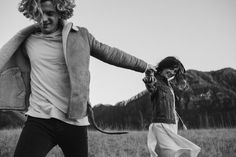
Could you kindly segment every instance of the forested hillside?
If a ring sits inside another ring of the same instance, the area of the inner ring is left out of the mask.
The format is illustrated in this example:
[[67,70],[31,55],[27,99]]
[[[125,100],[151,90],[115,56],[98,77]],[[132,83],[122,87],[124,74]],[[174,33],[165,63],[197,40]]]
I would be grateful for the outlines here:
[[[189,84],[188,90],[181,92],[176,90],[177,99],[176,102],[177,110],[188,127],[193,128],[221,127],[232,127],[236,126],[236,70],[230,68],[226,68],[221,70],[216,71],[204,72],[193,70],[187,70],[187,80]],[[101,104],[94,107],[96,120],[103,126],[111,126],[121,128],[134,128],[138,129],[147,128],[151,120],[151,114],[152,106],[151,106],[149,93],[144,91],[135,96],[127,101],[123,101],[119,102],[114,106]]]

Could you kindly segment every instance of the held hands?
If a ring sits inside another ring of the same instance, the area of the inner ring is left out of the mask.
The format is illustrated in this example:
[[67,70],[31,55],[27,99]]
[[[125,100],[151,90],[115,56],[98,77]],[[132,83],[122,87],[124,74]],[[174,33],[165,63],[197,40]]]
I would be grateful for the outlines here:
[[143,79],[144,83],[150,83],[155,82],[155,78],[154,74],[156,71],[156,67],[150,64],[148,64],[146,69],[145,72],[145,77]]
[[156,67],[150,64],[148,64],[145,71],[145,74],[153,72],[153,73],[156,72]]
[[155,85],[157,80],[156,79],[154,75],[154,74],[156,71],[156,67],[149,64],[146,69],[145,73],[145,77],[143,78],[143,82],[144,82],[146,87],[148,91],[152,93],[153,91],[154,93],[156,89]]

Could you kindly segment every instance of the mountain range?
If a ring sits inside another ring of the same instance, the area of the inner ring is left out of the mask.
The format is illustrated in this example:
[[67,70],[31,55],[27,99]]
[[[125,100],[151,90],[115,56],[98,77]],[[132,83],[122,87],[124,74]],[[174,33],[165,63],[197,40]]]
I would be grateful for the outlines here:
[[[186,78],[188,83],[188,89],[184,91],[180,91],[175,88],[177,111],[182,118],[185,124],[190,128],[197,128],[220,127],[236,127],[236,70],[231,68],[225,68],[220,70],[214,71],[205,72],[194,70],[187,70],[186,74]],[[104,127],[125,128],[138,129],[142,129],[147,128],[150,123],[151,123],[152,107],[150,100],[150,94],[144,90],[139,93],[128,100],[121,101],[114,105],[104,104],[99,104],[94,107],[95,117],[97,123]]]

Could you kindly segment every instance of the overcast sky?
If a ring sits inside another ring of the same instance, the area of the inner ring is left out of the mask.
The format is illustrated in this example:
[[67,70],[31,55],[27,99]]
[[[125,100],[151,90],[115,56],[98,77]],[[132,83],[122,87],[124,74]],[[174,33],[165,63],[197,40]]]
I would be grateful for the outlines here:
[[[165,57],[171,55],[178,57],[183,63],[187,69],[194,69],[204,71],[218,70],[223,68],[230,67],[236,69],[236,0],[77,0],[74,17],[69,20],[80,26],[86,27],[94,35],[96,39],[111,46],[116,47],[125,51],[152,64],[156,64]],[[126,100],[141,91],[145,89],[142,79],[144,75],[133,71],[119,68],[109,65],[95,59],[91,59],[90,69],[91,73],[90,98],[94,105],[99,103],[108,104],[114,104],[122,100]],[[20,29],[34,22],[25,19],[17,10],[19,0],[1,0],[0,11],[1,26],[0,33],[0,47]]]

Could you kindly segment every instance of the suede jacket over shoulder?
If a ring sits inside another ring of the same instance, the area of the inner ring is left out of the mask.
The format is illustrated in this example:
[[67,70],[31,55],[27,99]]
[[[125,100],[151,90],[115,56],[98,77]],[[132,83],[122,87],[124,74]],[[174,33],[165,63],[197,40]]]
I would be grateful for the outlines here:
[[[106,45],[98,41],[90,34],[86,28],[78,27],[74,27],[72,23],[69,23],[64,25],[62,33],[62,38],[63,50],[69,74],[71,87],[70,99],[67,114],[68,118],[73,119],[80,119],[87,115],[87,104],[89,97],[89,90],[90,78],[89,65],[90,55],[100,60],[113,65],[140,72],[144,72],[147,66],[147,63],[118,49]],[[0,50],[0,109],[17,110],[27,110],[29,104],[30,86],[30,62],[28,56],[24,52],[24,41],[34,32],[38,29],[36,24],[23,29],[7,42]]]

